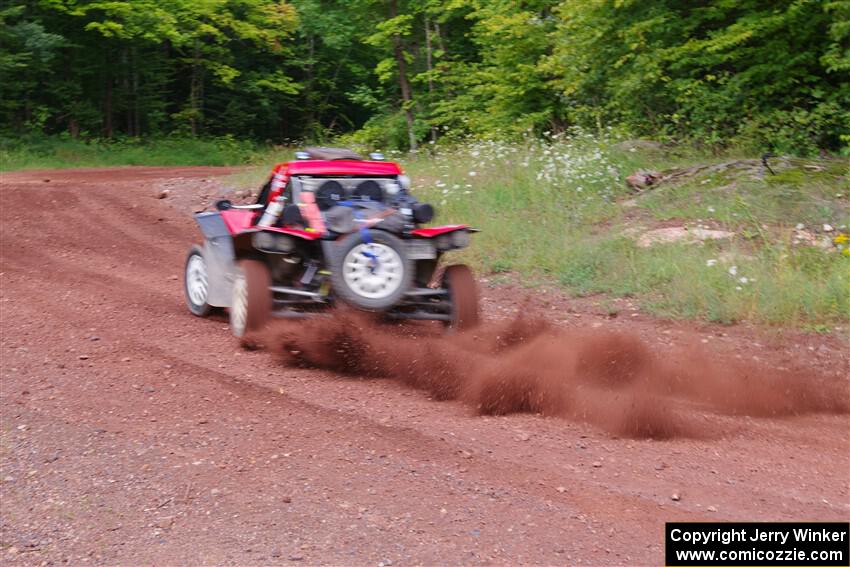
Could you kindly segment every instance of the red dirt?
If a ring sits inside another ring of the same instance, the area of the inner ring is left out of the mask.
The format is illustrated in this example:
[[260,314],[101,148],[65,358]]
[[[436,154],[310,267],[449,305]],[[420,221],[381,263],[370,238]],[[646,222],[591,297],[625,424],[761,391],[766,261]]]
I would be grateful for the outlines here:
[[[287,564],[477,564],[662,565],[664,521],[694,520],[846,520],[850,514],[846,328],[829,336],[656,320],[619,301],[617,318],[591,300],[573,300],[553,290],[540,289],[526,308],[517,287],[482,285],[486,328],[444,340],[428,326],[371,327],[351,318],[335,328],[339,340],[290,341],[284,328],[275,331],[309,368],[281,367],[279,348],[247,352],[229,334],[226,318],[196,319],[183,306],[181,272],[186,250],[199,237],[189,214],[223,193],[214,168],[125,168],[4,174],[0,183],[0,372],[0,555],[4,564]],[[515,313],[532,308],[551,322],[541,327]],[[165,199],[156,199],[162,186],[172,190]]]

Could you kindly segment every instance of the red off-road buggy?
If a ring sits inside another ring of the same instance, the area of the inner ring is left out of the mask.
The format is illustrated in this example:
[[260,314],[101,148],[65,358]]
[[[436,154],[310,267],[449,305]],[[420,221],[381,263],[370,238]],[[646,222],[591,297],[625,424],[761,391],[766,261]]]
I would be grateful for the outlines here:
[[194,215],[205,237],[204,244],[191,247],[185,266],[185,295],[190,312],[204,317],[215,308],[227,307],[233,334],[238,337],[262,327],[271,316],[297,317],[320,311],[339,301],[359,309],[384,313],[388,318],[443,321],[448,327],[464,329],[478,322],[477,288],[471,270],[461,263],[438,269],[443,253],[468,246],[473,228],[461,225],[421,228],[433,218],[433,207],[417,201],[409,192],[409,181],[396,163],[383,161],[378,154],[367,160],[347,150],[316,148],[297,153],[297,160],[277,165],[254,205],[234,205],[227,200],[216,203],[217,212],[202,212]]

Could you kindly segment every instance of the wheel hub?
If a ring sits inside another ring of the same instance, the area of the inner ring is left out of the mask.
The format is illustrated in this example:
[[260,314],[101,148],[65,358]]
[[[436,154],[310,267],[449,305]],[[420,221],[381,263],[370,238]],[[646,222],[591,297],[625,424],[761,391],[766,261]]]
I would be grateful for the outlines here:
[[343,276],[346,283],[352,291],[363,297],[371,299],[381,299],[394,293],[402,283],[403,265],[399,254],[392,248],[384,244],[374,242],[359,244],[347,253],[343,263]]

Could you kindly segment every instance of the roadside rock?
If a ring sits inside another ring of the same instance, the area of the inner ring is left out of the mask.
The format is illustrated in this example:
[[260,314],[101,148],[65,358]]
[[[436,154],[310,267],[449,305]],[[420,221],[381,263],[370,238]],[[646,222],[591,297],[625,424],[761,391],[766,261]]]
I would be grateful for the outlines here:
[[643,191],[658,183],[661,179],[661,173],[654,171],[650,171],[640,170],[631,175],[627,176],[625,180],[630,189],[637,192]]
[[709,240],[721,240],[733,237],[735,233],[728,231],[699,228],[695,228],[691,229],[685,226],[680,227],[669,227],[650,230],[640,235],[637,240],[638,247],[647,248],[659,244],[665,244],[679,242],[691,244]]

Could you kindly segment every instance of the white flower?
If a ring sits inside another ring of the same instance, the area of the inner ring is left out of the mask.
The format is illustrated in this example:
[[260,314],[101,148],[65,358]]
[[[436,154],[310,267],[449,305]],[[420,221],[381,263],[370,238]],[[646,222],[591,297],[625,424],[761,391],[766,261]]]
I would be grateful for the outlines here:
[[806,226],[802,223],[798,223],[795,227],[796,230],[803,230],[805,227]]
[[471,177],[475,177],[477,174],[477,172],[475,171],[470,171],[468,175]]
[[737,266],[733,265],[728,269],[728,273],[733,276],[735,276],[737,273]]
[[708,259],[706,262],[706,266],[709,267],[715,266],[717,263],[717,259]]
[[708,210],[709,213],[713,213],[716,212],[715,208],[713,206],[709,206],[707,210]]
[[736,286],[736,288],[734,288],[738,291],[741,291],[743,288],[740,286]]
[[750,280],[746,277],[740,277],[738,281],[742,284],[747,284],[749,281]]

